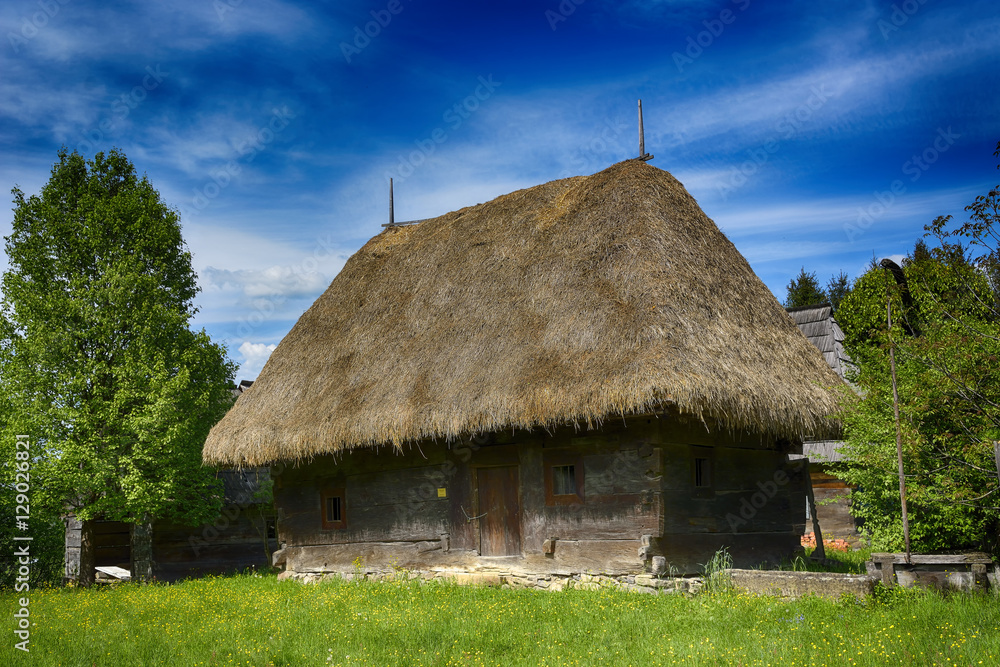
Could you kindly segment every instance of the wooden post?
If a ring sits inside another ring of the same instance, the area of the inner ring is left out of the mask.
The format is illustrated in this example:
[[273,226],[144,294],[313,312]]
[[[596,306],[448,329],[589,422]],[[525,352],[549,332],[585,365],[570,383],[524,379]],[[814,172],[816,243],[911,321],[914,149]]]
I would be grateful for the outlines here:
[[131,577],[133,581],[149,582],[152,578],[152,528],[151,521],[147,516],[132,526],[131,537]]
[[639,145],[640,149],[639,154],[640,158],[645,155],[644,142],[643,117],[642,116],[642,105],[641,98],[638,102],[638,118],[639,140]]
[[638,120],[639,142],[639,146],[640,150],[638,159],[642,161],[647,161],[653,158],[653,155],[647,154],[644,145],[644,131],[643,124],[642,105],[641,98],[638,102]]
[[998,481],[1000,481],[1000,441],[995,441],[994,444],[995,460],[997,471],[998,477]]
[[94,582],[95,577],[96,555],[96,549],[93,520],[83,520],[81,524],[79,562],[79,569],[77,575],[77,581],[79,586],[84,587],[90,587]]
[[895,421],[899,484],[906,559],[907,564],[911,563],[910,542],[908,524],[908,515],[905,488],[905,482],[899,409],[899,403],[895,360],[894,355],[894,345],[892,337],[891,297],[887,297],[887,320],[889,340],[889,350],[893,397],[894,417]]
[[818,519],[811,476],[809,472],[808,459],[806,459],[806,492],[811,514],[816,547],[811,558],[820,559],[825,559],[825,549],[820,524]]
[[393,189],[393,180],[394,179],[390,178],[390,186],[389,209],[389,224],[392,225],[394,224],[394,212]]

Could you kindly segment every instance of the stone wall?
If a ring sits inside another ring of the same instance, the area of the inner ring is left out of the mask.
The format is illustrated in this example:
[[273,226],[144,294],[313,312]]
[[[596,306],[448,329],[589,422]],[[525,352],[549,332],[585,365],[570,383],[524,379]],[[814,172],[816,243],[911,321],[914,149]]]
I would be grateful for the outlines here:
[[876,580],[875,576],[855,574],[731,569],[727,571],[733,586],[758,594],[768,594],[796,598],[812,594],[832,598],[838,598],[845,593],[861,598],[872,593]]
[[344,581],[365,580],[379,581],[410,580],[449,582],[464,585],[482,585],[516,589],[536,589],[554,591],[562,591],[571,589],[586,590],[596,590],[607,588],[652,594],[679,593],[693,594],[699,592],[703,583],[701,577],[660,577],[650,574],[611,576],[585,574],[563,575],[505,571],[490,572],[486,571],[427,570],[421,571],[397,570],[360,570],[348,574],[336,572],[303,574],[287,571],[278,575],[278,580],[293,580],[308,584],[337,578]]
[[[703,577],[676,577],[645,574],[614,576],[585,574],[565,575],[528,573],[523,571],[461,571],[448,569],[415,571],[405,570],[359,570],[352,573],[328,572],[306,573],[284,572],[278,575],[278,580],[291,580],[308,583],[337,579],[344,581],[365,580],[377,581],[410,580],[447,582],[463,585],[481,585],[515,589],[535,589],[552,591],[613,589],[652,594],[666,594],[670,593],[695,594],[701,591],[704,583]],[[867,575],[807,572],[729,569],[726,573],[733,587],[755,594],[795,598],[810,595],[838,598],[845,594],[861,597],[871,594],[877,578]]]

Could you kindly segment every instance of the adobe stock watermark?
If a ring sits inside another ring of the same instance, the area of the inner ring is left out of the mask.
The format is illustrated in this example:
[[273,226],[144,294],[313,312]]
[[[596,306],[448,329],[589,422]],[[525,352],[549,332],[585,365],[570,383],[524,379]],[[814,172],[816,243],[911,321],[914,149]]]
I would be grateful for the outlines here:
[[[725,518],[732,532],[736,533],[741,526],[747,526],[768,503],[778,495],[780,489],[790,482],[791,478],[785,470],[776,470],[772,476],[771,480],[756,483],[758,490],[748,495],[741,496],[739,506],[738,514],[727,513]],[[801,461],[791,467],[793,472],[801,471],[804,465]]]
[[[28,598],[32,558],[30,552],[31,536],[25,534],[13,535],[13,553],[12,558],[16,561],[17,567],[14,590],[18,593],[24,593],[25,597],[17,598],[13,617],[15,621],[14,635],[22,641],[14,643],[15,649],[30,652],[29,646],[31,631],[30,596]],[[16,491],[14,524],[16,530],[26,534],[29,530],[30,512],[30,439],[28,435],[16,435],[15,456],[15,470],[14,491]]]
[[904,0],[901,2],[892,4],[888,20],[880,17],[876,23],[885,41],[888,41],[890,35],[900,30],[909,20],[914,15],[919,11],[921,7],[927,4],[928,0]]
[[395,16],[399,15],[403,11],[404,7],[401,0],[389,0],[383,9],[371,10],[370,14],[373,19],[361,25],[355,25],[353,31],[353,38],[351,42],[340,42],[339,47],[343,56],[349,65],[352,61],[352,57],[358,55],[371,44],[372,40],[381,35],[383,30],[389,26]]
[[779,139],[787,141],[795,136],[834,95],[826,89],[826,84],[810,87],[810,92],[805,101],[783,117],[775,126],[775,134],[759,147],[746,150],[747,159],[737,166],[731,167],[726,181],[716,186],[724,202],[738,189],[746,185],[782,146]]
[[560,23],[565,21],[576,11],[577,7],[583,4],[587,0],[561,0],[555,10],[549,9],[544,12],[544,16],[550,26],[551,30],[555,31]]
[[[878,220],[884,216],[907,191],[906,185],[902,179],[894,179],[885,190],[874,190],[873,201],[866,206],[858,207],[856,221],[843,224],[843,229],[849,242],[853,242],[862,235]],[[902,174],[908,176],[911,183],[915,182],[936,163],[942,154],[948,151],[961,136],[950,127],[946,129],[938,128],[937,134],[930,144],[918,153],[913,155],[900,166]]]
[[[719,13],[717,17],[701,21],[705,29],[687,37],[684,52],[674,51],[671,57],[679,73],[683,73],[685,67],[692,64],[703,55],[705,49],[710,48],[723,33],[727,26],[735,22],[738,14],[729,8],[724,8]],[[751,4],[750,0],[730,0],[740,12],[745,11]]]
[[270,119],[246,139],[236,144],[236,149],[239,154],[238,158],[227,161],[223,167],[210,172],[209,178],[202,186],[195,188],[190,203],[192,209],[182,210],[182,216],[192,215],[203,210],[231,184],[234,178],[242,172],[242,163],[250,163],[274,141],[281,131],[287,128],[291,119],[296,118],[296,114],[284,104],[280,109],[274,108]]
[[398,183],[403,182],[436,151],[437,147],[449,139],[449,130],[453,132],[459,129],[481,106],[483,102],[487,101],[503,83],[494,80],[492,74],[485,77],[479,76],[477,85],[471,93],[446,109],[442,115],[442,120],[448,125],[436,127],[425,137],[414,141],[415,149],[408,153],[398,155],[396,166],[384,173],[386,182],[391,177]]
[[597,136],[579,146],[572,154],[570,160],[571,168],[563,170],[560,174],[560,178],[566,178],[588,172],[600,155],[608,151],[611,147],[619,144],[618,140],[622,133],[628,130],[631,126],[617,118],[613,120],[605,120],[605,125]]
[[7,35],[9,43],[15,54],[19,54],[22,47],[27,45],[29,41],[38,35],[40,31],[46,27],[52,19],[60,13],[61,7],[67,5],[72,0],[37,0],[38,10],[33,12],[29,15],[22,16],[21,23],[17,32],[9,31]]
[[107,135],[113,134],[118,124],[129,116],[131,112],[143,103],[151,92],[157,89],[171,73],[161,70],[161,65],[145,66],[145,74],[138,85],[134,86],[130,91],[123,93],[113,100],[110,106],[110,114],[99,122],[97,126],[80,134],[82,138],[76,146],[77,153],[86,154],[97,151]]

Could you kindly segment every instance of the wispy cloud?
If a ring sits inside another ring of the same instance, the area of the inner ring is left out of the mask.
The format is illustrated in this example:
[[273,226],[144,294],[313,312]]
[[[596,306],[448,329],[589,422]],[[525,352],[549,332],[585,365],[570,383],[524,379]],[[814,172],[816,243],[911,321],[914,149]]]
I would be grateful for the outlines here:
[[302,273],[289,266],[273,266],[263,270],[254,270],[242,269],[233,271],[208,267],[201,274],[204,279],[206,289],[235,290],[247,297],[263,297],[278,296],[287,297],[309,295],[314,295],[323,290],[330,280],[319,272]]

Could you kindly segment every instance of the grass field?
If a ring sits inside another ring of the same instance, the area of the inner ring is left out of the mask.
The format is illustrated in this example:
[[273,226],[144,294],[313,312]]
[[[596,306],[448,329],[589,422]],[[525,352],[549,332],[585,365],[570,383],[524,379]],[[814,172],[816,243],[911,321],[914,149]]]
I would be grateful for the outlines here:
[[[31,653],[14,650],[15,637],[9,629],[0,652],[0,664],[7,665],[445,665],[890,665],[1000,665],[1000,601],[994,596],[951,596],[906,592],[880,595],[863,603],[809,598],[794,602],[729,592],[686,597],[678,594],[655,596],[613,590],[548,592],[405,582],[330,582],[314,585],[278,581],[272,576],[249,575],[226,578],[209,578],[170,585],[123,585],[112,588],[31,591]],[[0,601],[7,627],[13,629],[15,594],[3,592]]]

